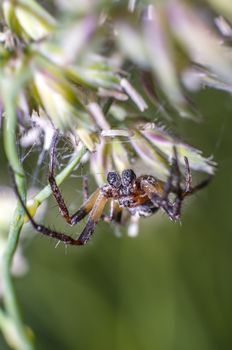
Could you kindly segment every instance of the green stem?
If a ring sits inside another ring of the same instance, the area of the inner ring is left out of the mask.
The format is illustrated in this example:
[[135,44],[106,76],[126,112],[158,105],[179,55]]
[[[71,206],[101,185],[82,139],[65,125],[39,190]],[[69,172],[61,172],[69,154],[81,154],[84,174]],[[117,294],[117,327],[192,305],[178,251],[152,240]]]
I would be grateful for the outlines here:
[[[5,312],[0,308],[0,327],[9,346],[16,350],[34,350],[34,345],[32,339],[31,334],[25,326],[23,322],[20,310],[18,304],[14,288],[11,271],[12,263],[15,252],[17,248],[20,234],[24,221],[24,210],[18,202],[12,221],[5,250],[2,261],[3,293],[3,300]],[[3,96],[5,111],[5,118],[3,126],[4,146],[5,152],[10,166],[14,173],[16,183],[20,194],[25,201],[26,197],[26,191],[24,171],[18,156],[16,137],[17,120],[16,111],[16,101],[19,89],[23,84],[27,78],[27,74],[21,74],[14,85],[12,81],[6,80],[4,84],[4,91]],[[80,152],[57,177],[57,183],[60,184],[80,162],[83,156],[87,152],[84,146]],[[48,185],[36,196],[36,200],[41,203],[45,199],[51,194],[51,190]]]
[[3,327],[5,319],[5,315],[3,311],[0,309],[0,327],[4,328]]
[[[15,348],[22,350],[32,350],[33,346],[25,331],[25,327],[22,321],[16,298],[12,281],[11,270],[12,261],[18,242],[19,236],[23,223],[24,213],[20,205],[18,205],[15,212],[10,229],[7,246],[3,260],[3,271],[4,293],[4,303],[6,311],[12,320],[17,331],[17,341],[19,345]],[[9,108],[7,115],[8,117],[4,125],[5,150],[10,164],[15,173],[15,176],[18,188],[24,199],[25,197],[25,180],[23,175],[23,169],[17,157],[17,150],[14,148],[16,144],[15,133],[12,132],[12,128],[9,128],[9,124],[14,125],[13,114],[14,110]],[[59,186],[80,162],[87,151],[83,145],[78,154],[56,177],[56,180]],[[50,186],[48,185],[33,198],[39,204],[49,197],[51,190]]]
[[23,211],[20,204],[18,204],[13,217],[9,233],[6,249],[4,254],[2,263],[3,279],[3,284],[4,292],[3,299],[5,308],[7,315],[10,319],[13,324],[15,332],[15,338],[12,342],[15,344],[14,348],[18,350],[30,350],[34,349],[31,338],[27,332],[26,328],[23,322],[20,310],[18,304],[14,288],[11,271],[12,262],[14,254],[17,248],[20,233],[23,223]]
[[[9,345],[18,350],[31,350],[34,348],[32,341],[27,332],[19,309],[13,283],[11,272],[12,260],[17,247],[20,233],[23,223],[23,210],[20,204],[18,204],[11,224],[5,251],[3,257],[2,264],[3,284],[4,292],[3,299],[6,315],[11,322],[14,328],[14,339],[12,339]],[[16,182],[21,195],[25,199],[25,181],[23,168],[18,157],[16,144],[16,121],[15,100],[14,95],[9,93],[5,100],[5,118],[3,128],[5,152],[9,163],[14,173]],[[9,339],[5,333],[6,340]],[[2,327],[4,333],[4,327]]]

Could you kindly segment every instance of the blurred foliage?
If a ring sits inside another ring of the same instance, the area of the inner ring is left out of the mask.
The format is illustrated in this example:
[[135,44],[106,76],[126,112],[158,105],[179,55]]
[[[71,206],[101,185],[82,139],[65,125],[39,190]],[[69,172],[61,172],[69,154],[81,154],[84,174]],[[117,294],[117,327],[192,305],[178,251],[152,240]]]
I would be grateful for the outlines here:
[[[159,214],[141,222],[140,235],[135,239],[128,238],[123,227],[120,240],[111,234],[116,228],[100,222],[95,236],[84,249],[54,248],[55,243],[37,237],[32,240],[26,231],[14,256],[24,219],[22,209],[18,207],[11,222],[9,240],[5,239],[10,217],[1,226],[1,247],[0,252],[3,302],[0,311],[0,323],[5,339],[0,341],[0,349],[7,349],[5,341],[13,348],[19,350],[33,349],[33,331],[38,349],[152,349],[231,349],[231,296],[232,282],[229,269],[231,263],[230,204],[232,189],[230,184],[231,152],[230,121],[227,117],[231,112],[231,97],[221,92],[197,92],[203,88],[211,88],[231,93],[232,71],[231,38],[232,5],[229,0],[187,1],[176,0],[154,1],[59,0],[38,2],[31,0],[3,0],[0,5],[0,99],[1,143],[1,173],[2,185],[6,183],[7,163],[13,168],[20,193],[25,198],[27,189],[24,172],[29,173],[31,186],[41,182],[45,186],[44,171],[54,129],[58,129],[64,141],[58,151],[58,167],[66,172],[63,181],[80,161],[79,152],[83,153],[83,168],[76,173],[81,180],[84,172],[95,177],[97,184],[102,184],[108,171],[114,169],[119,171],[133,166],[138,174],[150,173],[162,179],[167,178],[175,143],[181,165],[187,155],[196,182],[199,176],[197,172],[214,174],[216,162],[202,156],[200,151],[188,144],[195,144],[207,154],[214,154],[220,170],[209,188],[187,204],[182,226],[169,222]],[[70,179],[65,182],[64,194],[74,209],[80,205],[81,181]],[[21,264],[28,266],[20,250],[23,246],[30,264],[30,272],[16,282],[16,290],[25,318],[31,329],[24,326],[13,287],[11,272],[15,275],[22,274]],[[49,225],[72,235],[76,229],[68,229],[53,210],[53,201],[44,220]],[[45,187],[28,204],[34,214],[40,204],[48,197],[50,189]],[[11,210],[1,195],[2,212]],[[19,261],[15,270],[12,258],[19,254]]]
[[[230,98],[221,93],[204,92],[197,96],[197,102],[207,118],[204,129],[193,123],[181,125],[183,133],[207,151],[214,150],[220,169],[209,187],[185,205],[181,226],[170,222],[164,217],[159,215],[143,220],[139,236],[135,240],[127,237],[116,238],[112,233],[112,228],[106,224],[100,223],[92,240],[84,249],[65,248],[61,245],[55,249],[55,243],[39,237],[31,230],[32,241],[25,248],[25,253],[30,263],[30,271],[25,277],[17,280],[16,289],[26,321],[30,324],[36,335],[38,349],[108,349],[136,349],[140,350],[158,348],[162,350],[175,349],[211,350],[230,349],[232,343],[231,332],[232,282],[230,268],[232,262],[231,253],[232,246],[230,201],[232,196],[231,175],[232,160],[231,153],[231,114],[232,110]],[[79,191],[82,180],[70,179],[63,187],[65,197],[76,207],[80,204]],[[68,228],[58,216],[52,199],[48,205],[48,214],[43,221],[68,232]],[[76,227],[71,232],[80,232],[80,228]],[[1,349],[8,349],[1,341]],[[217,118],[220,113],[223,119]]]

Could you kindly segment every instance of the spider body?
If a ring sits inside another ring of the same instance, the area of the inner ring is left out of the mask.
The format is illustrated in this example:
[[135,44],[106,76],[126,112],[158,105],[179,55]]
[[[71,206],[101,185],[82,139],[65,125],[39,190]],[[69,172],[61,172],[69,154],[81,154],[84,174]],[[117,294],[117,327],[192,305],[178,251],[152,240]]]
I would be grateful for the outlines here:
[[122,172],[122,177],[116,172],[109,172],[107,178],[109,184],[103,186],[102,190],[105,196],[115,201],[120,208],[126,208],[131,215],[145,216],[149,216],[156,212],[160,208],[149,199],[148,195],[144,189],[144,183],[148,182],[152,186],[154,190],[157,194],[161,194],[163,188],[163,184],[152,176],[143,175],[137,178],[133,170],[131,169],[127,169]]
[[[49,174],[49,181],[53,194],[58,205],[60,213],[70,225],[74,225],[89,215],[86,224],[79,237],[75,239],[63,233],[51,229],[37,223],[31,215],[21,197],[15,183],[16,193],[32,225],[36,231],[42,234],[56,239],[71,245],[83,245],[88,242],[94,230],[96,225],[100,219],[109,222],[113,221],[120,224],[124,223],[122,216],[123,209],[126,209],[130,215],[143,216],[145,217],[150,216],[160,209],[165,212],[172,221],[180,220],[182,203],[186,196],[194,193],[206,186],[209,182],[210,178],[203,181],[194,187],[192,187],[192,179],[188,160],[185,156],[185,185],[182,187],[182,175],[179,168],[177,153],[175,146],[173,147],[174,153],[169,177],[165,183],[150,175],[145,175],[137,177],[132,169],[127,169],[122,172],[121,176],[116,172],[109,172],[107,176],[107,184],[97,188],[89,198],[85,195],[87,199],[81,207],[71,216],[55,179],[55,163],[56,159],[55,154],[56,144],[58,140],[58,134],[56,134],[53,140],[50,153]],[[110,202],[110,214],[105,216],[104,211],[107,202]]]

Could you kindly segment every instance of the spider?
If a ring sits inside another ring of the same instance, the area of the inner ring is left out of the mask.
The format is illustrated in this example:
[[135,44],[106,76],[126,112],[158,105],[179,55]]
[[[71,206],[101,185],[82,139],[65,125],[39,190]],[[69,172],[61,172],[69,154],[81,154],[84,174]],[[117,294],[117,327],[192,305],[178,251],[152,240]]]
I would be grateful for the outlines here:
[[[48,179],[54,196],[59,207],[59,211],[68,224],[72,225],[76,224],[89,214],[85,227],[79,237],[75,239],[66,234],[51,229],[42,225],[38,224],[30,214],[19,193],[17,186],[15,185],[16,193],[32,225],[36,231],[42,234],[56,239],[70,245],[83,245],[87,243],[92,235],[99,220],[109,221],[113,221],[117,223],[122,223],[122,210],[126,208],[130,215],[135,215],[145,217],[151,216],[160,209],[164,211],[172,221],[180,220],[182,203],[185,197],[198,191],[204,187],[209,183],[210,177],[204,180],[193,188],[192,183],[192,178],[187,157],[184,158],[185,162],[185,184],[183,189],[181,186],[181,174],[178,161],[176,146],[173,147],[174,153],[169,177],[166,182],[161,181],[150,175],[144,175],[137,177],[132,169],[123,170],[121,175],[117,172],[113,171],[108,173],[107,178],[107,183],[95,190],[95,191],[74,214],[70,215],[60,190],[55,179],[56,145],[58,141],[58,134],[55,134],[51,147],[49,167],[49,175]],[[103,214],[104,208],[109,200],[111,203],[109,216]]]

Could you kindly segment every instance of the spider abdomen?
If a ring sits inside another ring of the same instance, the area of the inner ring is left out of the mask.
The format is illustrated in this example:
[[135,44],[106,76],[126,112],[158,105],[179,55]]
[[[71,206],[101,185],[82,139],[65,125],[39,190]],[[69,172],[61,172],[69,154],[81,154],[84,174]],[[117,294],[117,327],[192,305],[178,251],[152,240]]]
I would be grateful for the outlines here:
[[132,208],[128,208],[129,211],[131,215],[136,215],[144,217],[148,217],[154,214],[159,208],[154,206],[152,202],[149,201],[149,202],[137,206]]

